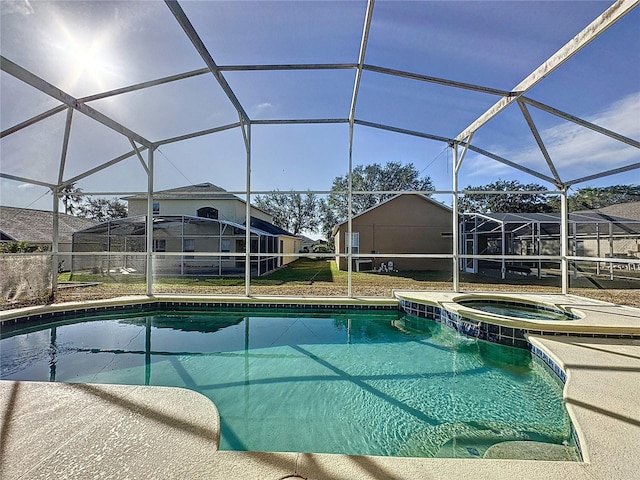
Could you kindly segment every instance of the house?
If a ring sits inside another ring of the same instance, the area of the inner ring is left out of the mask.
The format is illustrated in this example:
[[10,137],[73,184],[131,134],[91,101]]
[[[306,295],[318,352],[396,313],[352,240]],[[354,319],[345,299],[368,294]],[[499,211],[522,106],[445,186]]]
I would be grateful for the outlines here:
[[[154,259],[154,273],[161,275],[204,275],[215,276],[240,275],[244,273],[247,235],[246,202],[240,198],[211,183],[194,185],[156,192],[153,196],[153,251],[167,255],[156,255]],[[128,202],[129,218],[112,220],[74,234],[74,251],[95,252],[122,252],[122,255],[97,257],[86,256],[78,258],[73,267],[74,271],[124,272],[128,271],[145,272],[144,256],[127,254],[146,252],[146,216],[148,204],[146,195],[142,194],[123,198]],[[300,247],[300,238],[272,224],[272,216],[251,205],[249,228],[251,258],[251,275],[262,275],[294,260]]]
[[[471,213],[465,215],[460,224],[460,251],[462,255],[491,256],[509,255],[536,256],[560,256],[560,248],[561,218],[559,213]],[[640,259],[640,220],[618,217],[597,211],[572,212],[568,216],[568,247],[570,255],[583,257]],[[503,279],[508,271],[529,273],[532,267],[536,267],[539,275],[543,264],[541,260],[532,261],[525,258],[510,262],[497,258],[474,258],[464,260],[463,270],[472,273],[490,270],[500,270]]]
[[[27,242],[32,245],[48,251],[52,251],[53,237],[53,212],[49,211],[5,206],[0,206],[0,237],[2,242]],[[73,233],[97,224],[95,220],[77,217],[62,213],[58,213],[58,249],[60,253],[58,257],[58,263],[62,262],[62,269],[68,270],[71,264],[72,238]]]
[[[246,215],[246,202],[237,196],[230,193],[220,187],[208,182],[171,189],[153,193],[153,215],[171,216],[176,215],[183,215],[222,220],[237,223],[243,223]],[[147,215],[147,197],[145,193],[121,198],[128,202],[128,216]],[[271,215],[251,205],[251,217],[257,218],[272,223],[273,219]]]
[[[393,268],[402,271],[437,270],[451,270],[451,260],[447,258],[426,258],[396,257],[397,254],[452,254],[452,209],[422,194],[399,194],[357,215],[352,218],[352,240],[354,264],[353,268],[358,271],[378,269],[383,263],[393,262]],[[333,228],[336,255],[348,253],[346,246],[348,238],[348,224],[346,221]],[[343,255],[335,258],[340,270],[348,269],[348,260]],[[370,257],[371,254],[384,256]]]
[[597,213],[604,216],[608,215],[614,217],[618,217],[636,220],[640,220],[640,201],[623,203],[611,205],[593,210],[587,210],[577,211],[573,213]]

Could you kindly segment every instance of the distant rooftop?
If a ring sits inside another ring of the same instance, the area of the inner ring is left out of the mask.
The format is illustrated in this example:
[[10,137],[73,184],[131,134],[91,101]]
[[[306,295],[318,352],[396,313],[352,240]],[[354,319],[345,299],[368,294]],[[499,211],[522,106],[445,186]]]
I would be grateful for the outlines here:
[[574,213],[587,213],[589,212],[596,213],[618,217],[622,217],[636,220],[640,220],[640,201],[636,202],[630,202],[612,205],[595,210],[587,211],[580,211]]
[[[189,199],[234,199],[245,202],[241,198],[229,193],[224,189],[209,182],[203,183],[154,192],[153,198],[158,200]],[[137,194],[133,196],[123,197],[123,200],[143,200],[147,198],[146,194]]]
[[[49,211],[4,206],[0,206],[0,229],[2,236],[14,241],[25,241],[31,243],[51,243],[53,236],[53,212]],[[62,213],[58,213],[59,231],[59,242],[71,242],[73,232],[98,224],[95,220],[77,217]]]

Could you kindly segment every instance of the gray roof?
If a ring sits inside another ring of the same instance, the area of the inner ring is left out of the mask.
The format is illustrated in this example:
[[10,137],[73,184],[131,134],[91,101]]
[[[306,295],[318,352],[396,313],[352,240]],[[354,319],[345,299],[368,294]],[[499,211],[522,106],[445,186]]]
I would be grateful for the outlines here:
[[[466,217],[478,216],[491,219],[499,222],[510,223],[528,223],[532,222],[549,223],[560,223],[560,213],[465,213]],[[638,220],[610,215],[604,214],[599,211],[572,212],[568,216],[569,223],[603,223],[610,222],[623,224],[626,223],[638,223]]]
[[612,205],[595,210],[575,212],[576,213],[586,213],[590,212],[613,216],[616,217],[622,217],[636,220],[640,220],[640,201],[635,202],[631,202]]
[[[52,243],[53,237],[53,212],[49,211],[4,206],[0,206],[0,231],[5,235],[16,241],[24,241],[35,244]],[[98,223],[94,220],[72,216],[62,213],[58,213],[59,231],[59,241],[63,243],[70,243],[74,232],[94,225]]]
[[[153,198],[158,200],[177,199],[185,200],[190,199],[209,199],[213,200],[224,199],[232,199],[244,202],[241,198],[229,193],[225,189],[208,182],[192,185],[154,192]],[[137,194],[132,196],[123,197],[123,200],[146,200],[146,194]]]

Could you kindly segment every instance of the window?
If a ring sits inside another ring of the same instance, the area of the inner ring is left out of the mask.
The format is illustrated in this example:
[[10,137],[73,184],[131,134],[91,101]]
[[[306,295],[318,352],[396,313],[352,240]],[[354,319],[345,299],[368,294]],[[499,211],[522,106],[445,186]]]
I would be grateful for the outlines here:
[[[351,235],[351,245],[353,249],[352,251],[354,255],[359,253],[359,232],[353,232]],[[345,232],[345,251],[348,255],[349,251],[349,232]]]
[[183,242],[183,251],[186,252],[195,252],[195,239],[184,239]]
[[[195,239],[183,239],[183,252],[195,252]],[[184,259],[193,259],[196,257],[192,256],[185,256]]]
[[156,252],[166,252],[166,240],[164,239],[154,239],[154,246],[153,250]]
[[197,210],[197,216],[201,218],[216,219],[218,219],[218,210],[212,207],[204,207]]
[[158,202],[153,202],[153,215],[159,215],[160,213],[160,203]]
[[[226,253],[230,252],[231,247],[231,243],[230,239],[222,239],[221,242],[220,251]],[[222,259],[230,259],[230,257],[228,256],[223,256]]]

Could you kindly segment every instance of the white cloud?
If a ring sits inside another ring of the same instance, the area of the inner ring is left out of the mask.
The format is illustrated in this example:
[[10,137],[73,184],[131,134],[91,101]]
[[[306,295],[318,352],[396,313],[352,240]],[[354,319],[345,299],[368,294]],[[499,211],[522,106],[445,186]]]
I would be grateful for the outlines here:
[[25,16],[33,14],[34,10],[29,0],[23,0],[21,1],[4,1],[0,2],[2,14],[21,14]]
[[[640,150],[575,123],[558,119],[560,123],[540,130],[540,134],[554,165],[558,170],[563,181],[567,181],[582,176],[613,169],[640,161]],[[584,118],[586,121],[635,140],[640,139],[640,92],[635,92],[611,104],[594,115]],[[548,176],[552,176],[542,154],[529,131],[526,138],[521,138],[512,145],[493,145],[487,149],[496,153],[504,158]],[[469,174],[480,174],[484,176],[501,177],[514,172],[510,167],[481,156],[475,156],[466,161]]]
[[274,108],[273,104],[269,102],[264,102],[255,106],[255,110],[257,114],[260,114],[265,112]]
[[[637,149],[604,135],[571,122],[567,122],[541,131],[541,136],[555,165],[559,168],[579,167],[580,170],[595,168],[602,171],[629,164],[635,161],[640,161],[640,154]],[[640,92],[636,92],[625,97],[593,116],[584,120],[633,139],[640,139]],[[541,152],[534,148],[529,148],[516,157],[522,163],[527,164],[529,159],[534,156],[540,159]]]

